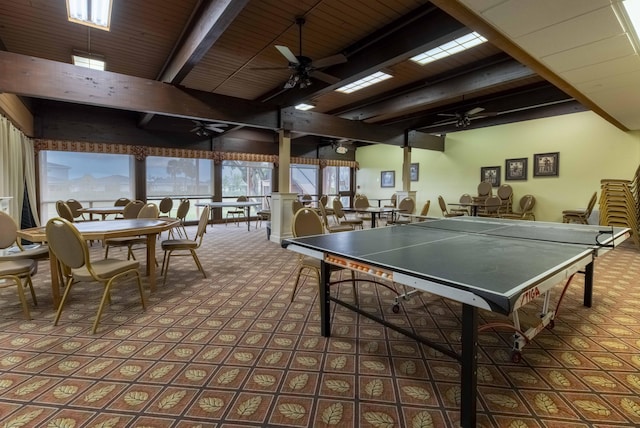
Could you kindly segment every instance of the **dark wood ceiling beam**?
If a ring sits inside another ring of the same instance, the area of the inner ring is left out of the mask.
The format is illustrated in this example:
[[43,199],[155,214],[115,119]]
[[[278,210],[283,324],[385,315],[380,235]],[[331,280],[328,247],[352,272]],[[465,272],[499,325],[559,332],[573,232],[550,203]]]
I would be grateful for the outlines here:
[[386,99],[377,103],[370,104],[358,109],[353,109],[340,115],[344,118],[374,121],[386,119],[395,115],[432,104],[461,99],[465,97],[470,97],[475,93],[494,87],[504,85],[535,76],[533,71],[513,60],[509,60],[498,64],[491,65],[480,71],[476,71],[408,93]]
[[[158,80],[169,83],[179,84],[205,55],[247,4],[249,0],[207,0],[198,7],[195,21],[188,24],[184,37],[164,68]],[[144,114],[138,125],[144,127],[152,118],[152,114]]]
[[430,0],[433,4],[473,30],[477,31],[485,37],[494,45],[510,55],[521,63],[529,67],[539,75],[565,92],[577,100],[589,109],[593,111],[623,131],[628,131],[628,128],[613,117],[571,85],[509,39],[480,17],[471,11],[459,1],[445,0]]
[[[376,143],[404,145],[407,140],[403,129],[353,121],[319,113],[302,112],[291,108],[284,111],[280,117],[278,108],[263,103],[173,86],[162,82],[110,72],[93,70],[68,64],[6,52],[0,52],[0,91],[24,96],[131,111],[207,121],[214,121],[257,128],[276,130],[283,127],[292,131]],[[438,138],[425,137],[437,146]]]
[[467,28],[447,14],[430,5],[426,5],[412,12],[379,31],[347,48],[343,52],[348,58],[348,62],[323,69],[323,71],[342,80],[338,84],[332,85],[314,79],[313,85],[304,89],[286,90],[278,87],[258,99],[282,106],[289,106],[297,104],[301,101],[312,99],[346,84],[390,66],[445,43],[469,32]]

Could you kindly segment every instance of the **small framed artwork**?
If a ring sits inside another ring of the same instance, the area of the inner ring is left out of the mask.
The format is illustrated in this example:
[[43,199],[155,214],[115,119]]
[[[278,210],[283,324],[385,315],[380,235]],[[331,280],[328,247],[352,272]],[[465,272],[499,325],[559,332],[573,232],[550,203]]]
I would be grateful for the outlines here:
[[555,176],[559,176],[559,152],[552,153],[534,154],[534,170],[533,175],[534,177]]
[[481,167],[481,181],[487,181],[491,183],[493,187],[500,187],[500,172],[501,166],[492,166],[490,167]]
[[410,181],[418,181],[419,177],[419,163],[411,163],[410,166]]
[[527,170],[528,158],[518,158],[514,159],[505,159],[505,180],[527,180]]
[[391,188],[395,187],[395,171],[382,171],[381,174],[381,187],[386,188]]

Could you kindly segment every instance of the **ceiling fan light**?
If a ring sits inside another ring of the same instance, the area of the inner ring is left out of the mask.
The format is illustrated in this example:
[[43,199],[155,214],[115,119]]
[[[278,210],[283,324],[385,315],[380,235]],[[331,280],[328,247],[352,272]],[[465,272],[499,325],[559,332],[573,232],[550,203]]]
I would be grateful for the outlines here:
[[338,154],[344,155],[345,154],[348,152],[348,148],[342,145],[342,143],[341,143],[335,148],[335,152]]

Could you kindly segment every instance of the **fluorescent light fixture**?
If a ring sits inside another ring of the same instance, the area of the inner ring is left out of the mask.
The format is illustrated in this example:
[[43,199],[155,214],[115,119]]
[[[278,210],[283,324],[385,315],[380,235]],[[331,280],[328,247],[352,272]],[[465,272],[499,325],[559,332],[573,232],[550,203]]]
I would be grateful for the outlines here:
[[66,0],[68,16],[69,21],[88,26],[104,30],[109,31],[110,27],[110,20],[112,5],[112,0]]
[[465,50],[483,43],[488,40],[476,32],[473,32],[425,52],[411,58],[411,60],[422,65],[435,61]]
[[105,60],[101,59],[91,56],[83,56],[72,54],[73,64],[75,65],[92,69],[96,70],[105,71]]
[[626,13],[626,18],[632,29],[630,28],[635,44],[637,50],[640,45],[640,0],[624,0],[622,2],[623,8]]
[[372,85],[392,77],[391,75],[383,72],[379,71],[356,81],[336,89],[336,91],[346,93],[351,93]]
[[295,109],[304,111],[309,110],[315,108],[315,106],[311,104],[303,103],[301,103],[297,105],[296,104]]

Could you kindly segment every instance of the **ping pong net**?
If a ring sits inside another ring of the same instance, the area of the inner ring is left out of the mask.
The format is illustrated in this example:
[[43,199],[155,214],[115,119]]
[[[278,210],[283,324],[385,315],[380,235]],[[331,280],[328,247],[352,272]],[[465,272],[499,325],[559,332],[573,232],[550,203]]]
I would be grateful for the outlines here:
[[436,219],[420,222],[410,223],[409,226],[424,229],[430,229],[443,230],[462,234],[490,236],[500,238],[541,241],[570,245],[592,246],[600,248],[613,248],[615,232],[613,226],[580,225],[561,223],[513,221],[507,221],[500,219],[465,217]]

